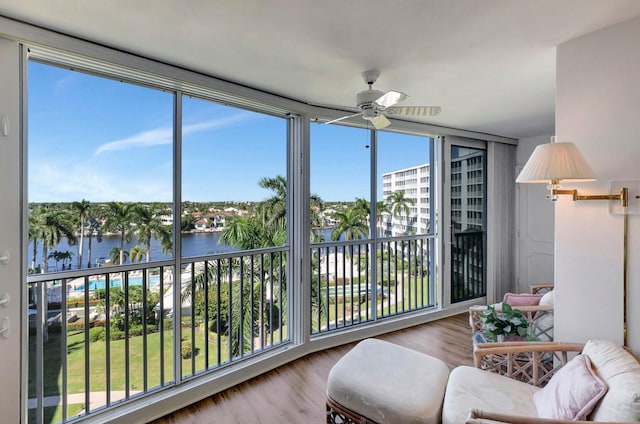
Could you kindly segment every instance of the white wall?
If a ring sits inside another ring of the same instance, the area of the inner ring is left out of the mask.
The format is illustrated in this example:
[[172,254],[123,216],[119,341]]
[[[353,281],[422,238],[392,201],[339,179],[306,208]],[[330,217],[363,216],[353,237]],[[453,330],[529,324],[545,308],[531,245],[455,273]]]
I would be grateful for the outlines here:
[[9,120],[9,133],[7,137],[0,132],[0,218],[0,253],[8,250],[11,258],[7,265],[0,264],[0,293],[9,293],[11,300],[7,307],[0,307],[0,320],[7,316],[10,320],[11,330],[7,339],[0,338],[0,372],[1,380],[0,399],[1,423],[20,423],[20,374],[21,370],[20,351],[21,340],[20,333],[21,269],[20,217],[21,203],[20,197],[19,98],[19,50],[17,44],[0,38],[0,118],[5,114]]
[[[529,292],[529,285],[545,283],[550,283],[554,281],[554,204],[545,197],[548,192],[545,186],[540,184],[516,184],[516,212],[517,246],[516,253],[516,285],[515,289],[519,292]],[[516,176],[521,170],[537,145],[550,142],[550,135],[519,140],[516,155]]]
[[[596,173],[598,182],[574,185],[586,193],[606,193],[610,180],[640,179],[640,50],[637,45],[640,38],[640,19],[634,19],[561,44],[557,50],[557,80],[556,133],[561,141],[574,141]],[[555,243],[556,249],[556,334],[558,340],[584,341],[590,338],[607,338],[623,342],[623,221],[621,216],[609,214],[609,201],[591,201],[573,202],[566,198],[557,202]],[[640,351],[640,311],[637,306],[640,299],[640,217],[636,215],[629,218],[629,304],[628,343],[636,352]]]

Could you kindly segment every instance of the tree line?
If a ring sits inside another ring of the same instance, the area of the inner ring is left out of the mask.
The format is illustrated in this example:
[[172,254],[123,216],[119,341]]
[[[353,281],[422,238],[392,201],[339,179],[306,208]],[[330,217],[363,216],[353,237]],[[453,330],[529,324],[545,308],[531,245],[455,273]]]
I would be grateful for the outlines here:
[[[161,203],[141,204],[134,204],[118,202],[111,202],[104,204],[93,204],[84,199],[66,205],[44,204],[35,206],[29,212],[28,221],[28,236],[32,244],[32,258],[29,272],[49,272],[48,259],[63,260],[63,264],[72,257],[69,252],[48,251],[58,245],[62,238],[67,238],[69,245],[77,245],[76,260],[76,268],[82,268],[85,263],[84,242],[88,233],[88,242],[86,260],[86,267],[91,268],[92,243],[93,235],[99,243],[104,232],[118,233],[120,237],[119,246],[113,248],[110,253],[113,264],[122,264],[128,256],[131,261],[151,260],[150,247],[152,238],[160,240],[164,252],[172,250],[172,228],[162,223],[162,217],[171,213]],[[130,241],[135,234],[140,244],[127,253],[124,249],[124,243]],[[41,244],[42,250],[42,264],[39,268],[36,263],[38,249]]]
[[[35,204],[29,212],[28,235],[32,245],[30,272],[49,272],[48,259],[62,261],[64,269],[68,261],[71,268],[73,252],[51,251],[63,238],[67,238],[69,245],[77,245],[76,258],[76,268],[92,267],[92,248],[93,236],[101,243],[102,233],[115,233],[119,235],[119,246],[113,248],[110,253],[111,264],[123,264],[127,259],[133,262],[151,260],[151,240],[155,238],[160,242],[164,253],[172,251],[172,226],[162,224],[162,218],[171,214],[170,207],[161,203],[126,203],[114,201],[96,204],[84,199],[66,204]],[[287,182],[285,176],[279,175],[272,178],[262,178],[258,183],[261,187],[272,191],[272,196],[263,201],[254,203],[245,202],[241,205],[251,211],[247,216],[236,215],[228,220],[222,233],[221,241],[240,250],[245,250],[283,245],[286,240],[286,204]],[[338,240],[343,233],[348,240],[368,237],[370,221],[370,202],[357,197],[354,202],[335,211],[333,218],[338,222],[330,234],[331,240]],[[378,225],[384,212],[396,216],[409,213],[414,200],[406,197],[404,191],[395,191],[384,201],[376,202],[376,221]],[[318,195],[311,195],[310,202],[311,206],[310,217],[312,228],[320,228],[322,224],[323,201]],[[183,209],[207,213],[213,203],[201,202],[183,202]],[[181,216],[181,230],[186,231],[193,228],[194,213]],[[140,243],[127,252],[124,248],[125,242],[130,242],[134,234]],[[39,268],[36,263],[37,253],[40,245],[42,249],[42,264]],[[310,236],[312,241],[323,241],[318,233],[312,230]],[[222,208],[229,202],[218,202]],[[85,257],[85,240],[88,234],[87,244]]]

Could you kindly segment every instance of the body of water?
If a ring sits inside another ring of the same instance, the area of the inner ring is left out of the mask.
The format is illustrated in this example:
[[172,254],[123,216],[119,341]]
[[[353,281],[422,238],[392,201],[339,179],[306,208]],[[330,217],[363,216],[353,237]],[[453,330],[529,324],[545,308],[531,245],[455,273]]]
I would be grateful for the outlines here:
[[[209,233],[188,233],[182,234],[182,257],[190,257],[215,253],[221,253],[238,251],[234,247],[220,242],[220,233],[213,232]],[[101,242],[97,242],[96,238],[92,237],[91,267],[95,267],[109,259],[111,249],[120,245],[120,236],[116,235],[103,236]],[[48,250],[49,254],[55,250],[63,252],[70,251],[73,255],[71,260],[66,262],[70,263],[73,269],[76,269],[78,250],[78,245],[69,245],[68,240],[64,237],[57,246]],[[152,261],[169,259],[173,256],[169,253],[163,253],[161,243],[153,238],[150,247],[150,256]],[[129,243],[125,242],[124,248],[128,253],[135,245],[145,246],[139,243],[135,236]],[[87,253],[89,237],[84,237],[83,267],[87,267]],[[37,246],[36,265],[42,265],[42,244],[40,241]],[[29,242],[27,254],[27,262],[30,267],[33,256],[33,242]],[[55,271],[56,264],[53,259],[49,259],[49,271]],[[58,265],[61,271],[62,261]],[[128,259],[125,263],[129,263]]]
[[[182,233],[182,257],[192,257],[210,254],[233,252],[238,251],[234,247],[220,242],[221,232],[200,232],[196,233]],[[104,235],[100,243],[92,236],[91,266],[95,267],[110,259],[110,252],[113,247],[119,247],[120,239],[119,235]],[[78,245],[69,245],[67,239],[63,238],[57,246],[48,250],[49,254],[54,251],[70,251],[73,255],[71,260],[67,262],[67,266],[71,264],[72,269],[76,269],[78,249]],[[150,251],[150,256],[152,261],[171,259],[171,253],[162,253],[162,246],[157,240],[152,239]],[[129,243],[125,242],[124,250],[128,252],[136,245],[144,246],[139,243],[135,236]],[[83,268],[87,268],[87,253],[89,238],[85,236],[84,241]],[[37,247],[36,266],[42,266],[42,245],[40,241]],[[27,266],[31,266],[33,254],[33,242],[29,242],[27,254]],[[326,242],[330,240],[331,229],[323,229],[322,233]],[[56,271],[56,262],[50,258],[48,262],[50,272]],[[59,262],[58,270],[62,269],[62,262]],[[125,264],[131,262],[127,260]],[[143,257],[142,261],[147,260]]]

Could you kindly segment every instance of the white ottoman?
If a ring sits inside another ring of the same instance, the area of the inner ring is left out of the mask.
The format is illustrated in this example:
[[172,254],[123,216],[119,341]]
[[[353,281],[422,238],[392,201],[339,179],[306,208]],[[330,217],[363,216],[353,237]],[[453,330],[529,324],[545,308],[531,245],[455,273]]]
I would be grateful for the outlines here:
[[382,424],[401,423],[419,423],[423,424],[440,423],[442,406],[449,370],[444,362],[436,358],[390,343],[375,339],[366,339],[359,343],[333,366],[329,374],[327,388],[327,423],[353,422],[360,423],[374,422]]

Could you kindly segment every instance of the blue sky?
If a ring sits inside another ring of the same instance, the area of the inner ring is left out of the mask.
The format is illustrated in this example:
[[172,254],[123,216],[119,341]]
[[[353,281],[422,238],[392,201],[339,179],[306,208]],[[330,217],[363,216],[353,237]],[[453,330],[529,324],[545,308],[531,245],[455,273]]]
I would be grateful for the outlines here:
[[[117,201],[171,201],[173,158],[173,97],[170,93],[36,63],[30,61],[28,87],[28,189],[30,202],[59,202],[86,199],[92,202]],[[189,201],[262,200],[271,194],[257,185],[260,178],[286,174],[286,120],[193,98],[184,97],[183,101],[182,198]],[[333,125],[311,124],[311,191],[326,200],[352,200],[356,197],[369,198],[369,131]],[[379,151],[378,174],[428,162],[428,138],[379,132]]]

